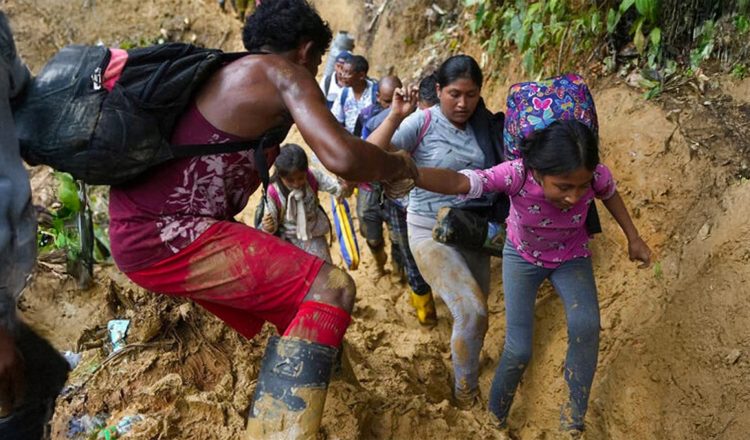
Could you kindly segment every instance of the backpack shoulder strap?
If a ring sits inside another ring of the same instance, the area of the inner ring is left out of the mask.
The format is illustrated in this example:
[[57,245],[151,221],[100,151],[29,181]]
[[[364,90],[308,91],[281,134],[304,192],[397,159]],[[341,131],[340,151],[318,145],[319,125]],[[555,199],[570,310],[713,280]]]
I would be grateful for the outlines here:
[[429,108],[423,110],[423,112],[425,119],[423,123],[418,136],[416,145],[415,150],[411,153],[414,154],[416,150],[426,134],[430,126],[432,117]]
[[373,82],[373,85],[371,91],[371,105],[375,105],[377,102],[378,84],[377,82]]
[[340,96],[340,104],[343,112],[344,105],[348,97],[349,87],[344,87],[346,88],[342,89]]
[[327,96],[329,92],[331,84],[332,79],[335,74],[336,73],[333,73],[325,77],[324,82],[324,94]]
[[317,193],[319,188],[319,184],[316,178],[311,169],[308,168],[307,173],[307,181],[311,188],[314,193]]
[[279,190],[277,185],[278,184],[274,183],[269,185],[267,195],[270,199],[277,207],[279,212],[281,212],[283,208],[283,204],[281,200]]

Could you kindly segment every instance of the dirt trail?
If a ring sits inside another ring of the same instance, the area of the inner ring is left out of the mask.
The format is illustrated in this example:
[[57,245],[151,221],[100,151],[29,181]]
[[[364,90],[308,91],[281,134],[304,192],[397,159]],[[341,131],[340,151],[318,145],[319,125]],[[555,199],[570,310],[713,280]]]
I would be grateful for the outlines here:
[[[643,236],[658,253],[659,269],[639,270],[628,260],[623,235],[608,215],[603,215],[604,232],[593,241],[603,326],[600,359],[587,419],[589,439],[744,439],[750,430],[750,290],[750,250],[750,188],[746,179],[750,145],[750,80],[735,84],[725,80],[701,98],[689,93],[653,104],[614,79],[606,79],[593,87],[601,125],[603,160],[610,168]],[[223,439],[240,437],[257,373],[258,361],[270,329],[248,342],[196,306],[144,292],[112,267],[98,268],[95,288],[82,293],[51,264],[40,268],[21,304],[25,317],[61,350],[80,350],[85,357],[72,376],[68,392],[58,401],[53,438],[66,438],[70,417],[107,412],[113,422],[123,415],[141,413],[147,417],[127,438]],[[493,420],[482,408],[462,412],[449,405],[451,377],[448,312],[442,303],[438,303],[439,325],[431,331],[416,323],[404,288],[385,279],[373,283],[371,260],[365,249],[363,267],[353,273],[359,288],[353,323],[348,332],[346,349],[358,381],[347,378],[332,381],[324,416],[325,439],[496,438]],[[62,44],[103,40],[106,44],[159,37],[161,28],[210,45],[239,50],[239,24],[209,1],[100,1],[87,8],[81,2],[11,0],[0,2],[16,28],[21,52],[35,69]],[[566,391],[562,373],[566,344],[564,311],[552,289],[547,284],[538,295],[533,359],[521,386],[511,415],[510,428],[521,439],[556,439],[558,412]],[[388,66],[388,49],[418,56],[389,62],[397,69],[417,65],[432,55],[404,47],[407,26],[425,2],[408,1],[381,16],[374,38],[373,64]],[[505,322],[499,259],[493,259],[490,327],[482,353],[480,385],[485,398],[502,349]],[[348,0],[318,1],[321,12],[337,28],[360,29],[369,19]],[[114,358],[106,358],[104,326],[114,317],[132,319],[129,347]],[[509,83],[525,78],[507,72],[485,88],[489,106],[500,109]],[[34,186],[36,202],[48,206],[54,197],[47,171],[35,170]],[[255,203],[239,217],[247,221]],[[303,143],[295,132],[289,139]],[[182,30],[187,16],[190,29]]]

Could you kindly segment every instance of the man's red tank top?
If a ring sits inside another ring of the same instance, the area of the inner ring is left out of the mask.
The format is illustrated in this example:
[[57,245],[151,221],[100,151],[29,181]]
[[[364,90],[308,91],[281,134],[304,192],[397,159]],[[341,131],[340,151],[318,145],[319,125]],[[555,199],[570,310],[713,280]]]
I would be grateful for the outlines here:
[[[155,168],[135,181],[124,186],[111,188],[109,205],[110,223],[110,236],[112,256],[120,269],[125,272],[141,270],[177,253],[191,243],[217,221],[232,220],[245,206],[250,196],[260,185],[261,181],[254,164],[253,151],[241,152],[192,157],[171,161]],[[205,144],[223,143],[246,140],[219,130],[207,121],[193,103],[179,120],[171,140],[172,145]],[[277,145],[268,149],[266,156],[269,166],[274,162],[279,150]]]

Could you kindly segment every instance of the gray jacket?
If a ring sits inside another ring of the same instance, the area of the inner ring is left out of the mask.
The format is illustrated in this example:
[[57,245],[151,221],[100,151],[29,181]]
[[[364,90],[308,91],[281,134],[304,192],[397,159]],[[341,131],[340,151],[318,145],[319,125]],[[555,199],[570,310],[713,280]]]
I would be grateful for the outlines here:
[[12,34],[6,16],[0,10],[0,327],[16,332],[18,328],[16,312],[16,302],[35,263],[36,251],[36,221],[33,207],[31,203],[31,192],[28,175],[21,159],[10,102],[22,92],[30,77],[30,73],[17,54]]

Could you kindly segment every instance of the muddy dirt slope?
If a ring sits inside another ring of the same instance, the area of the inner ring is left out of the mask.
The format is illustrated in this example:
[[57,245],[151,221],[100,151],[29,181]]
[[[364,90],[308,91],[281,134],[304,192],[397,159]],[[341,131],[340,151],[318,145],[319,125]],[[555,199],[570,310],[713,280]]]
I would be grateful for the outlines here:
[[[748,169],[750,145],[750,83],[713,77],[705,96],[690,90],[650,103],[615,78],[604,78],[593,86],[601,125],[602,159],[610,168],[644,238],[659,255],[654,269],[638,270],[627,258],[624,239],[613,219],[603,214],[604,233],[592,241],[602,316],[602,342],[587,422],[589,439],[711,439],[744,440],[750,431],[750,280],[750,187]],[[53,439],[69,438],[70,419],[102,414],[110,423],[137,412],[145,417],[126,438],[138,439],[227,439],[241,436],[263,348],[270,329],[248,342],[193,304],[154,295],[131,284],[114,266],[99,266],[94,288],[80,292],[58,264],[41,263],[21,305],[25,318],[60,349],[83,353],[53,420]],[[363,267],[353,273],[359,287],[354,319],[346,337],[346,349],[353,370],[332,382],[325,412],[322,439],[497,438],[493,420],[482,407],[460,412],[449,403],[451,377],[448,310],[440,303],[438,327],[422,329],[411,313],[406,288],[385,278],[374,282],[370,258],[365,252]],[[71,42],[115,45],[172,38],[238,50],[240,23],[210,1],[124,0],[116,1],[0,0],[15,27],[21,53],[35,70],[58,48]],[[562,369],[567,342],[563,307],[550,286],[545,285],[538,296],[533,359],[519,390],[510,421],[511,431],[520,439],[557,439],[557,419],[565,393]],[[363,34],[381,2],[370,8],[361,2],[335,0],[315,2],[336,29],[346,28],[358,33],[358,48],[371,54],[373,64],[409,78],[430,53],[414,48],[404,29],[416,29],[427,2],[390,2],[373,27],[374,35]],[[499,258],[493,261],[490,327],[482,354],[481,391],[485,397],[504,342],[504,310]],[[132,320],[126,349],[110,357],[104,327],[113,317]],[[45,168],[34,169],[35,203],[49,206],[54,199],[54,182]],[[526,78],[510,73],[496,75],[487,103],[499,110],[508,84]],[[241,218],[248,220],[253,202]],[[302,143],[298,133],[290,139]]]

